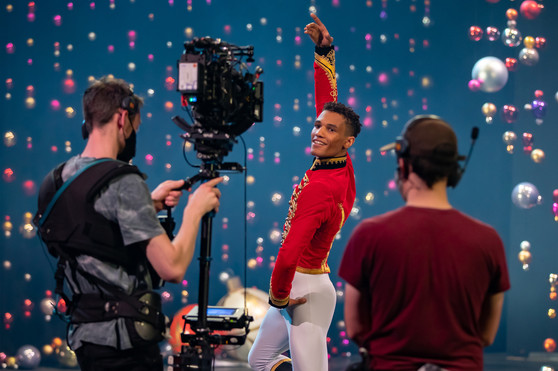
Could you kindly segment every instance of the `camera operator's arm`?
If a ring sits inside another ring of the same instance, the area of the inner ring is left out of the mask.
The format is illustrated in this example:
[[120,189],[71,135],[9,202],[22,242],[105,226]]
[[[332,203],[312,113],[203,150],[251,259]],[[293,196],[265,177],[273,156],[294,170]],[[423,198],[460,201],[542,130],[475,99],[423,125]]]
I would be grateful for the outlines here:
[[190,195],[188,203],[184,210],[182,223],[176,237],[171,242],[165,233],[150,239],[146,252],[148,259],[156,271],[163,280],[176,283],[181,281],[192,259],[195,248],[196,239],[201,219],[207,213],[213,210],[218,211],[220,192],[215,186],[224,179],[220,177],[211,180],[199,186],[194,193]]
[[337,88],[335,72],[335,51],[332,45],[333,39],[325,26],[315,14],[310,14],[315,21],[309,24],[305,27],[304,31],[312,40],[316,44],[314,56],[314,69],[316,112],[317,117],[321,114],[324,104],[328,102],[337,101]]
[[173,207],[177,205],[182,195],[182,190],[176,190],[184,185],[184,180],[168,180],[158,185],[151,193],[151,196],[153,201],[156,212],[162,211],[166,206]]

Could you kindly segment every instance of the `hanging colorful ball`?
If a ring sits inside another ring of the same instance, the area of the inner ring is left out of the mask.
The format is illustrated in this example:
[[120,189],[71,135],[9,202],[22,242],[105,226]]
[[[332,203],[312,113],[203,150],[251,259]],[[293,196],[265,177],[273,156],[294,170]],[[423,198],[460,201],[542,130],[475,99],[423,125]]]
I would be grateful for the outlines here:
[[[521,32],[515,28],[507,27],[502,33],[502,40],[506,46],[512,47],[516,47],[521,44],[522,38]],[[516,22],[514,21],[508,21],[511,22]]]
[[527,48],[533,48],[535,45],[535,38],[531,36],[526,36],[523,41],[524,46]]
[[518,60],[523,64],[528,66],[532,66],[538,63],[539,59],[539,54],[537,50],[533,48],[524,48],[520,51]]
[[496,92],[502,89],[506,84],[508,80],[508,71],[504,63],[500,59],[490,56],[482,58],[475,63],[472,72],[472,79],[481,81],[480,89],[485,92]]
[[546,113],[546,105],[545,101],[539,99],[535,99],[531,104],[531,113],[532,111],[534,117],[538,119],[543,119]]
[[517,139],[517,136],[515,132],[511,131],[505,131],[502,137],[503,141],[506,145],[513,145]]
[[38,367],[40,363],[41,359],[41,354],[39,350],[35,347],[31,345],[24,345],[18,349],[16,355],[17,363],[20,368],[27,369],[34,369]]
[[548,338],[544,340],[543,346],[546,351],[550,353],[550,352],[554,352],[556,349],[556,342],[555,340],[551,338]]
[[518,62],[516,58],[509,57],[505,59],[505,64],[508,70],[508,71],[512,72],[516,70],[518,66]]
[[546,45],[546,38],[542,37],[536,37],[535,40],[535,47],[538,49],[545,49]]
[[468,35],[470,40],[474,41],[478,41],[482,39],[483,34],[483,30],[478,26],[472,26],[469,28]]
[[536,186],[527,182],[523,182],[516,185],[513,190],[511,195],[512,201],[517,207],[524,209],[528,209],[540,204],[542,202],[542,198]]
[[527,19],[532,20],[538,17],[540,13],[544,6],[542,4],[538,4],[536,1],[532,0],[526,0],[524,1],[523,1],[520,7],[520,14]]
[[515,106],[511,105],[504,105],[502,108],[502,116],[505,122],[510,124],[516,121],[519,113],[518,109]]
[[506,16],[508,20],[516,20],[518,16],[518,11],[515,9],[511,8],[506,11]]

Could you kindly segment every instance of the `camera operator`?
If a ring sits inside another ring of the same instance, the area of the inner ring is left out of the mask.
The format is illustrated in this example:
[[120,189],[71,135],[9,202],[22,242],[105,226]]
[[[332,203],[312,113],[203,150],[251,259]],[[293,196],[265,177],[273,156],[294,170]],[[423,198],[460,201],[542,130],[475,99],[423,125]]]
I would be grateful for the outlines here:
[[[82,128],[84,138],[88,139],[84,152],[73,157],[47,175],[41,187],[38,212],[35,222],[44,226],[38,230],[52,254],[60,257],[57,278],[57,291],[63,295],[61,288],[65,277],[73,295],[67,313],[70,319],[68,330],[69,345],[75,351],[81,370],[162,370],[163,364],[158,345],[166,328],[158,294],[152,291],[160,279],[176,283],[181,281],[192,258],[201,218],[208,212],[218,210],[220,191],[215,187],[223,178],[215,178],[199,186],[190,197],[183,213],[183,221],[175,238],[171,242],[155,214],[166,206],[176,206],[182,193],[176,190],[184,185],[184,180],[164,181],[150,194],[143,175],[136,168],[128,163],[135,154],[135,138],[140,125],[140,109],[143,103],[124,80],[104,77],[90,86],[85,92],[83,98],[84,123]],[[63,191],[52,208],[47,208],[48,220],[43,214],[52,194],[63,185]]]

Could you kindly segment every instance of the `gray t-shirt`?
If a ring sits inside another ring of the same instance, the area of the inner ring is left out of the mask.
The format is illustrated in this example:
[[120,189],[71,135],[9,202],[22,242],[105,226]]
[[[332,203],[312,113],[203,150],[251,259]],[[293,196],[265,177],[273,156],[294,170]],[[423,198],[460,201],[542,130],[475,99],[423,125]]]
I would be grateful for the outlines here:
[[[128,245],[148,240],[165,232],[160,224],[155,211],[149,190],[143,178],[136,174],[125,174],[112,180],[106,188],[101,191],[94,204],[95,210],[108,219],[118,223],[121,231],[124,244]],[[115,347],[121,349],[128,349],[132,347],[123,319],[115,319],[109,321],[71,325],[68,334],[69,345],[75,350],[79,348],[84,342]],[[77,257],[78,265],[89,273],[112,285],[116,286],[128,293],[132,293],[141,281],[147,283],[147,289],[153,289],[147,270],[141,280],[117,265],[101,261],[91,256],[81,255]],[[68,160],[63,169],[62,178],[65,182],[80,169],[94,161],[92,157],[82,157],[78,155]],[[100,290],[77,272],[77,286],[68,266],[65,273],[69,284],[75,292],[88,293],[96,293]]]

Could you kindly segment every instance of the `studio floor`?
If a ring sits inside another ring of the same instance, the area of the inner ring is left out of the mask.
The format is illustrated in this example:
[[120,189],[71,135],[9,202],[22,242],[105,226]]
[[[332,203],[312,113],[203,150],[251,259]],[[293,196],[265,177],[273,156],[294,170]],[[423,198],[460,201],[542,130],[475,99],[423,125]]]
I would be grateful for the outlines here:
[[[529,357],[517,357],[499,353],[493,353],[489,354],[485,354],[484,371],[512,371],[521,370],[544,371],[558,370],[558,354],[537,353],[529,355]],[[215,370],[222,371],[244,371],[251,370],[248,365],[238,362],[229,362],[221,361],[215,366]],[[351,359],[343,358],[337,358],[330,360],[329,367],[329,371],[344,371],[349,364],[358,360],[356,357]],[[53,368],[41,367],[36,371],[68,371],[68,368]],[[550,369],[544,369],[545,366]]]

